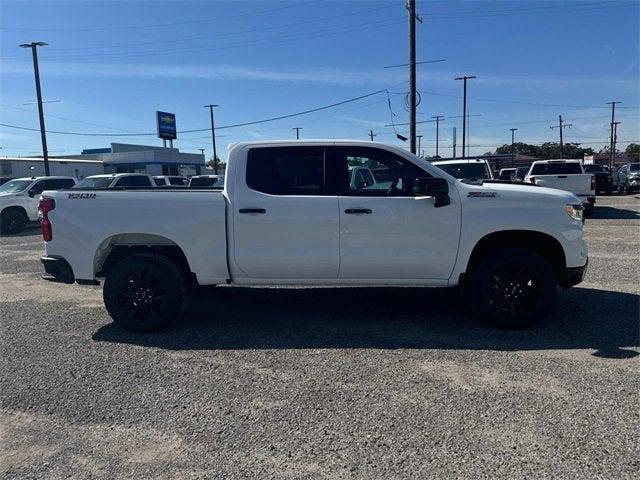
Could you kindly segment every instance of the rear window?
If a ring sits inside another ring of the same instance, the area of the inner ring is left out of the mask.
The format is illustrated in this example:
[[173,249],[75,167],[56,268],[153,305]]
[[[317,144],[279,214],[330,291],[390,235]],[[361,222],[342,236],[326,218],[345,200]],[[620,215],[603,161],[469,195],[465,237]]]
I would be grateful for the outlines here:
[[218,186],[222,187],[222,183],[223,183],[221,178],[209,177],[192,177],[189,184],[190,187],[211,187]]
[[589,173],[604,172],[604,169],[602,165],[585,165],[584,168],[585,173]]
[[259,192],[275,195],[325,195],[324,170],[324,147],[271,147],[269,148],[255,148],[250,151],[247,163],[246,180],[248,187]]
[[583,174],[582,169],[580,163],[545,163],[543,164],[538,164],[534,165],[530,175],[554,175],[577,174]]
[[166,180],[165,178],[159,177],[153,177],[155,182],[157,186],[160,186],[167,185]]
[[486,166],[484,163],[476,162],[471,162],[467,163],[445,164],[435,165],[457,179],[473,180],[484,179],[489,179],[490,175]]
[[72,188],[106,188],[110,185],[113,180],[113,177],[105,177],[93,178],[87,177],[81,181]]
[[188,184],[188,180],[186,178],[180,177],[171,177],[168,179],[170,185],[176,185],[183,186]]
[[148,187],[152,185],[148,177],[144,176],[126,176],[128,177],[123,177],[119,179],[115,185],[115,187]]

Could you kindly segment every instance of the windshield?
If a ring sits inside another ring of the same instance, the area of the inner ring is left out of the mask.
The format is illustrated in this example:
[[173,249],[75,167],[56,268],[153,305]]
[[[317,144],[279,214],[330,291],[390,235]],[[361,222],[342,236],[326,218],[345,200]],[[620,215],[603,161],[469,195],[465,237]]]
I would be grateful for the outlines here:
[[87,177],[74,186],[73,188],[107,188],[113,182],[113,177],[98,177],[90,178],[92,177]]
[[576,174],[583,174],[582,169],[580,163],[570,163],[542,163],[534,165],[530,175],[553,175]]
[[635,164],[630,164],[630,171],[640,171],[640,163],[633,163]]
[[436,166],[457,179],[471,180],[472,179],[491,179],[486,165],[483,163],[468,163],[444,164],[436,165]]
[[0,193],[15,193],[20,192],[26,189],[34,180],[11,180],[0,186]]
[[584,167],[585,173],[604,172],[604,169],[602,165],[585,165]]

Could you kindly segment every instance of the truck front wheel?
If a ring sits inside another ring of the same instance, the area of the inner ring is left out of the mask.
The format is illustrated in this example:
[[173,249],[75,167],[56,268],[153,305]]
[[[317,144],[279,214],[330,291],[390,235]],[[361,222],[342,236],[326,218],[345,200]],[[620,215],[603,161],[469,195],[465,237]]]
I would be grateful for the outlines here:
[[186,306],[188,294],[188,284],[184,273],[177,264],[166,256],[155,254],[137,254],[125,258],[115,265],[106,276],[103,293],[104,303],[109,314],[117,324],[128,330],[136,332],[151,332],[163,329],[180,317]]
[[482,318],[502,328],[523,328],[533,325],[547,316],[555,301],[557,286],[553,270],[547,261],[535,253],[522,249],[513,248],[494,252],[483,259],[474,270],[470,278],[469,291],[471,302],[474,309]]

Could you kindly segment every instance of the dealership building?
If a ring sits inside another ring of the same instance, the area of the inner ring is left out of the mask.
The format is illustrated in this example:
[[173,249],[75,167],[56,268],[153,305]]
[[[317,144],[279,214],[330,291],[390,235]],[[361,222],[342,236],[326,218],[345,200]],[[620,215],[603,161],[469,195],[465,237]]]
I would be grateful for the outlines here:
[[[201,174],[205,167],[205,159],[203,154],[186,153],[181,152],[176,148],[116,143],[111,143],[108,148],[86,149],[77,155],[72,155],[49,157],[50,171],[51,175],[62,175],[83,178],[90,175],[106,173],[145,173],[151,175],[178,175],[189,176]],[[9,178],[44,175],[44,163],[42,157],[0,157],[0,177]]]

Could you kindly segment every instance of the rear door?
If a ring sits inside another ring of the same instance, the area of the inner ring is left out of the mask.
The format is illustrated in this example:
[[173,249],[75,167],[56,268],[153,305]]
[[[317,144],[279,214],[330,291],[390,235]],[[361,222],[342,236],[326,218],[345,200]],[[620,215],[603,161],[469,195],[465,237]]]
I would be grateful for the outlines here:
[[[416,178],[430,177],[428,173],[406,159],[390,151],[369,147],[336,147],[334,151],[336,162],[341,171],[339,204],[340,222],[340,265],[339,278],[347,280],[387,279],[399,281],[421,279],[447,280],[452,272],[457,254],[460,228],[460,204],[455,196],[451,194],[451,205],[435,209],[432,198],[415,194],[413,184]],[[359,166],[366,167],[371,171],[377,181],[372,185],[351,181],[351,176]]]
[[233,235],[233,260],[240,273],[236,276],[251,279],[281,279],[285,280],[336,279],[338,274],[339,251],[338,201],[334,178],[323,146],[296,146],[292,147],[257,147],[250,150],[245,159],[239,159],[240,164],[235,177],[234,197],[232,203]]

